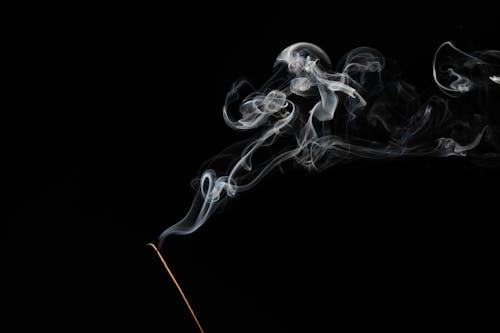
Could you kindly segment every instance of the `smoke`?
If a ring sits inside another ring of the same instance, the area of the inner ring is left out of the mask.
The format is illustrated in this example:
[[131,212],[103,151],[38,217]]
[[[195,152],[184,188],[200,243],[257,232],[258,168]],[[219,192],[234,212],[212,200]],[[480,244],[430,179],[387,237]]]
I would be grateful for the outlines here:
[[[253,187],[269,172],[286,161],[291,160],[310,171],[318,172],[339,163],[344,163],[357,158],[375,159],[429,156],[439,157],[466,156],[479,163],[495,160],[500,156],[496,141],[491,112],[500,96],[500,51],[490,50],[468,54],[446,41],[435,52],[432,64],[432,74],[436,89],[435,94],[421,97],[413,86],[401,80],[392,63],[387,62],[380,52],[368,47],[359,47],[346,54],[339,62],[336,70],[331,70],[332,64],[326,53],[318,46],[308,43],[297,43],[288,47],[277,57],[274,76],[259,89],[254,89],[248,81],[237,81],[228,92],[223,110],[223,119],[229,127],[239,131],[256,131],[252,139],[233,145],[210,161],[207,168],[195,182],[197,192],[189,211],[184,218],[164,231],[159,237],[159,246],[170,234],[189,234],[201,227],[223,201]],[[215,171],[216,163],[225,166]]]

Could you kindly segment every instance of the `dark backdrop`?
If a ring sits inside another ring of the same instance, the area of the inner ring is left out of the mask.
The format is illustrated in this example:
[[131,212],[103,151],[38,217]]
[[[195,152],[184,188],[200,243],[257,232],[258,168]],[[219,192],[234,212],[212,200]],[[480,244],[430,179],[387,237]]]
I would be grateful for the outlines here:
[[[233,80],[244,77],[258,85],[271,75],[274,58],[285,47],[296,41],[310,41],[323,47],[334,61],[355,46],[368,45],[399,61],[407,79],[422,89],[431,83],[430,65],[436,46],[449,39],[464,49],[500,49],[498,24],[488,6],[477,3],[467,8],[443,4],[439,7],[404,2],[394,5],[380,2],[368,6],[355,2],[321,5],[312,2],[214,5],[180,4],[174,5],[68,5],[42,2],[7,9],[6,58],[3,68],[3,154],[6,227],[4,246],[5,315],[19,332],[29,325],[72,333],[76,328],[114,331],[159,329],[168,332],[193,332],[197,331],[177,293],[151,249],[144,246],[186,213],[193,195],[189,181],[198,175],[203,162],[231,143],[247,136],[227,129],[220,114],[225,95]],[[169,239],[164,252],[208,332],[332,332],[337,330],[380,329],[388,330],[477,328],[494,324],[498,309],[496,221],[500,175],[498,169],[477,167],[464,158],[437,159],[395,161],[358,161],[314,175],[299,169],[287,168],[284,174],[275,171],[251,191],[231,200],[222,213],[214,215],[196,234]]]

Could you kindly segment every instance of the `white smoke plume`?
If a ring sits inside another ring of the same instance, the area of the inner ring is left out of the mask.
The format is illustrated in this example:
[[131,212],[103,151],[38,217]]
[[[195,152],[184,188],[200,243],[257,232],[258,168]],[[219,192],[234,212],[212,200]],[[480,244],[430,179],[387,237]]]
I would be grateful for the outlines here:
[[[498,106],[493,101],[500,99],[500,51],[488,50],[469,54],[457,48],[450,42],[445,42],[436,50],[430,71],[438,90],[423,101],[414,87],[403,81],[393,72],[380,52],[368,47],[356,48],[343,57],[335,70],[331,70],[331,61],[322,49],[310,43],[297,43],[288,47],[277,57],[274,76],[261,88],[256,90],[246,80],[235,83],[227,95],[222,118],[234,130],[258,132],[252,139],[232,146],[212,160],[208,165],[215,165],[227,160],[226,169],[216,171],[209,166],[197,181],[197,192],[190,210],[184,218],[164,231],[159,238],[160,247],[168,235],[192,233],[202,226],[224,200],[253,187],[269,172],[289,159],[311,171],[320,171],[333,165],[350,161],[356,158],[394,158],[428,156],[442,157],[451,156],[467,156],[480,162],[495,160],[500,157],[490,110]],[[275,152],[270,156],[265,156],[270,150]]]

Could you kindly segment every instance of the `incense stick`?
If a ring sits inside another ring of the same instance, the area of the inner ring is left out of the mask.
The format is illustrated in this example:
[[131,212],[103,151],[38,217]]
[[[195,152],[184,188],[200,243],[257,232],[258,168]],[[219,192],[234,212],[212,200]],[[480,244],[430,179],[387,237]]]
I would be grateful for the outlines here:
[[153,244],[152,243],[148,243],[147,245],[152,247],[155,251],[160,259],[164,267],[175,285],[188,309],[198,328],[201,333],[205,333],[201,325],[190,304],[181,287],[180,286],[171,270],[167,264],[164,258],[161,254],[157,247]]

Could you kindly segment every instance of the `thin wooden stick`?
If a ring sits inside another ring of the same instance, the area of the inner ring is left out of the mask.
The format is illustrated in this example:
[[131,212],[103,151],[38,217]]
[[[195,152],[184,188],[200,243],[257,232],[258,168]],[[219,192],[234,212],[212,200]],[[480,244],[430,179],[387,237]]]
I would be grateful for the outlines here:
[[205,333],[201,325],[190,304],[182,289],[176,279],[174,275],[167,264],[165,260],[158,249],[154,244],[150,243],[146,244],[152,247],[155,251],[160,259],[164,267],[168,273],[170,277],[174,283],[177,289],[181,295],[188,309],[198,328],[201,333]]

